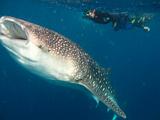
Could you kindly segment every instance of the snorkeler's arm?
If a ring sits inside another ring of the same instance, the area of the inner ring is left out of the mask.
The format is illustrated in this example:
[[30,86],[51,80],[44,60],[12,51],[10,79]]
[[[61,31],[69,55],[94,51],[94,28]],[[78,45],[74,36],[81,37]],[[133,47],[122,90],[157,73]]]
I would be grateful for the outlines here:
[[111,17],[112,26],[115,31],[118,31],[119,30],[118,25],[118,19],[117,15],[111,15],[110,19]]

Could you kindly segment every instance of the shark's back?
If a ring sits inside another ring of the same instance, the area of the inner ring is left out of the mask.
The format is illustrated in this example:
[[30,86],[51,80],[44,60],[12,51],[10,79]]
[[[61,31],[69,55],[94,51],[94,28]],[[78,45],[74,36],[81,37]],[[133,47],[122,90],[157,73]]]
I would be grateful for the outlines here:
[[[70,78],[71,82],[77,83],[82,85],[84,86],[92,92],[94,96],[95,96],[106,105],[120,116],[124,118],[126,118],[126,117],[125,113],[121,110],[114,97],[112,88],[110,84],[110,81],[108,76],[108,72],[105,70],[94,61],[88,54],[75,43],[70,40],[67,38],[61,35],[56,32],[48,30],[48,29],[37,26],[32,26],[31,25],[33,34],[38,34],[34,36],[40,37],[39,38],[39,46],[45,50],[46,50],[52,54],[57,55],[62,57],[62,59],[69,59],[73,62],[74,66],[74,74],[72,74]],[[36,44],[38,43],[37,41]]]

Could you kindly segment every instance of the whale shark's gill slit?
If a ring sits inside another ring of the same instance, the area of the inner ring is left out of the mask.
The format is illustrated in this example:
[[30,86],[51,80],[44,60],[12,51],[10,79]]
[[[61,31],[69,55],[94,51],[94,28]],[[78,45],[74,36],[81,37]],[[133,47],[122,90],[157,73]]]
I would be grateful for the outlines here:
[[26,31],[21,27],[23,26],[21,26],[15,22],[13,21],[8,20],[4,20],[3,22],[3,26],[4,26],[2,30],[0,30],[0,34],[3,35],[7,36],[8,38],[22,40],[27,40],[28,37],[27,36]]

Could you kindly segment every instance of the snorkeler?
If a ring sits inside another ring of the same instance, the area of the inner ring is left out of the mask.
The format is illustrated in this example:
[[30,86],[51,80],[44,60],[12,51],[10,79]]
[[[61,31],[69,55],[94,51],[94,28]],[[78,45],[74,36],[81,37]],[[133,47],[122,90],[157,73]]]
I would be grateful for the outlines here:
[[94,9],[90,9],[92,10],[88,10],[84,12],[84,14],[85,18],[89,19],[97,23],[104,24],[112,23],[112,25],[115,31],[117,31],[121,29],[130,29],[134,27],[142,28],[145,32],[149,32],[150,30],[150,28],[149,27],[145,25],[150,19],[148,16],[130,16],[126,13],[114,13],[104,12]]

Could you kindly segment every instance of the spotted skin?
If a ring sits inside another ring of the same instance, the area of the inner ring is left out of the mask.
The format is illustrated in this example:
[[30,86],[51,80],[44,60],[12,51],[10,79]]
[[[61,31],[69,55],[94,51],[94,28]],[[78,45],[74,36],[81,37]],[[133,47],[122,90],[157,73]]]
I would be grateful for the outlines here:
[[108,75],[108,71],[106,71],[100,66],[82,49],[75,43],[72,42],[72,41],[65,37],[59,34],[58,33],[43,27],[18,19],[12,17],[8,17],[9,19],[13,19],[23,26],[27,31],[28,36],[31,41],[31,42],[44,51],[48,54],[55,56],[55,55],[61,59],[65,60],[69,60],[73,62],[74,72],[70,74],[70,81],[77,84],[80,84],[88,89],[95,96],[107,106],[123,118],[126,118],[126,116],[117,103],[113,95],[112,88],[109,81]]

